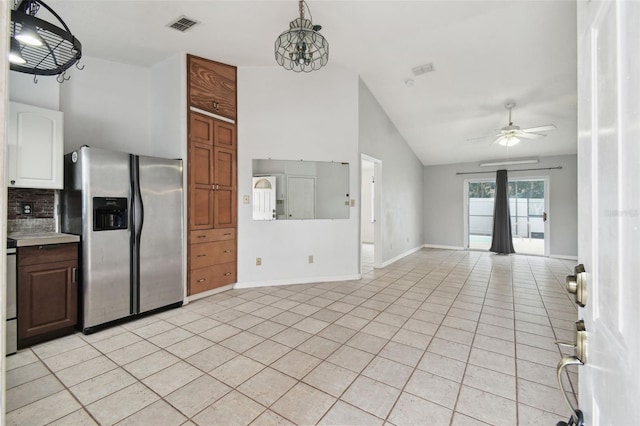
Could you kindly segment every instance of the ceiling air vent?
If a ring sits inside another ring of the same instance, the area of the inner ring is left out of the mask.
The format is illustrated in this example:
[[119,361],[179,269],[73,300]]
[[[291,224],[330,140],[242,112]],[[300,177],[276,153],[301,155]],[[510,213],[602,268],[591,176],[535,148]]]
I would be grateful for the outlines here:
[[428,63],[423,65],[412,68],[412,71],[415,76],[421,75],[426,73],[431,72],[434,70],[433,64],[432,63]]
[[185,32],[193,27],[199,23],[199,22],[187,17],[183,15],[178,18],[167,25],[169,27],[177,30],[181,32]]

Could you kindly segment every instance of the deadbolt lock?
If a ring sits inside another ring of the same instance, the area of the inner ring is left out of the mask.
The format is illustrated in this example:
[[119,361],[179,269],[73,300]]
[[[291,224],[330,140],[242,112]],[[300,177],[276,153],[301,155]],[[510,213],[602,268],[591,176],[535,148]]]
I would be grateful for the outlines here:
[[584,265],[580,264],[574,268],[574,275],[570,275],[566,277],[566,288],[568,292],[575,295],[575,301],[580,307],[584,307],[586,305],[587,297],[587,276],[585,270]]

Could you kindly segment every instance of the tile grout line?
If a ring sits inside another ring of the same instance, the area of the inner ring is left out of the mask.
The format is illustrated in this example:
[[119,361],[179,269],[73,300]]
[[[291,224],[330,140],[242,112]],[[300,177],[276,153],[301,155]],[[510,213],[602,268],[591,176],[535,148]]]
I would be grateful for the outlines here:
[[[450,425],[453,425],[453,421],[459,401],[461,392],[464,385],[464,379],[466,375],[467,370],[470,364],[469,363],[471,357],[471,353],[473,349],[478,327],[480,323],[480,318],[482,315],[485,301],[488,293],[491,286],[491,279],[495,265],[492,261],[491,271],[489,275],[484,294],[483,299],[483,303],[476,322],[476,325],[472,341],[469,347],[470,347],[462,374],[459,388],[457,393]],[[460,414],[473,418],[476,420],[483,421],[464,413],[460,412]],[[474,265],[474,269],[480,259],[480,256]],[[477,389],[479,390],[484,392],[482,389]],[[465,283],[466,286],[466,280]]]

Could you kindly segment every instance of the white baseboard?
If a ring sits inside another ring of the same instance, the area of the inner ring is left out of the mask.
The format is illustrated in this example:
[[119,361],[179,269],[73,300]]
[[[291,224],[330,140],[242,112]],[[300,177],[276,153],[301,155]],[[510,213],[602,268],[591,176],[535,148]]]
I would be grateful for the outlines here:
[[417,247],[409,250],[395,257],[384,262],[383,262],[381,267],[383,268],[403,258],[420,250],[424,247],[423,246],[419,246]]
[[577,261],[578,259],[578,257],[577,256],[569,255],[549,255],[549,258],[561,259],[566,260],[573,260]]
[[281,280],[258,281],[246,282],[240,282],[233,285],[233,289],[242,289],[262,287],[286,285],[305,284],[313,283],[332,282],[340,281],[359,280],[362,276],[359,274],[352,274],[354,275],[334,276],[313,277],[303,278],[297,278]]
[[185,304],[206,297],[225,291],[230,290],[234,288],[234,284],[230,284],[225,286],[210,290],[192,295],[188,296],[185,300]]
[[465,248],[464,247],[456,246],[440,245],[428,244],[424,244],[423,247],[426,248],[444,249],[449,250],[465,250]]

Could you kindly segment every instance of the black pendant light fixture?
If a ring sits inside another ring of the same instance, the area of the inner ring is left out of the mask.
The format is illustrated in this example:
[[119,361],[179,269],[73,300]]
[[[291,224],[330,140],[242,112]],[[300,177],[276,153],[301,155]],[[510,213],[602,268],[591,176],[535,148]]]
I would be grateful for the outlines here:
[[276,39],[275,46],[275,57],[278,64],[288,70],[292,70],[296,72],[308,72],[317,70],[328,63],[329,47],[328,43],[324,37],[318,32],[323,28],[319,25],[313,25],[312,20],[305,18],[304,13],[305,6],[311,18],[310,9],[304,0],[299,0],[299,17],[289,23],[289,30],[284,32]]
[[[9,63],[11,70],[35,75],[58,75],[58,82],[66,81],[65,72],[72,64],[77,66],[82,54],[82,46],[80,42],[71,32],[68,27],[59,15],[41,0],[22,0],[11,12]],[[59,22],[54,24],[36,16],[42,6]]]

